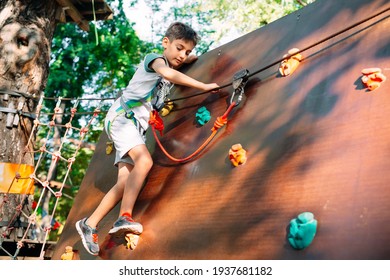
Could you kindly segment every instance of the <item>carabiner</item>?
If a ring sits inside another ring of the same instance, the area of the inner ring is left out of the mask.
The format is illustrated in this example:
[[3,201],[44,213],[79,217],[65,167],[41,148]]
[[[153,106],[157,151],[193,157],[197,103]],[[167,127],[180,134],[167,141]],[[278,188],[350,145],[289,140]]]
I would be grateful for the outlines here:
[[[234,90],[231,97],[230,102],[231,105],[234,101],[235,102],[235,106],[238,106],[242,100],[242,96],[244,92],[244,88],[248,80],[249,75],[249,71],[246,69],[242,69],[233,76],[233,80],[232,85]],[[236,97],[236,101],[234,100]]]

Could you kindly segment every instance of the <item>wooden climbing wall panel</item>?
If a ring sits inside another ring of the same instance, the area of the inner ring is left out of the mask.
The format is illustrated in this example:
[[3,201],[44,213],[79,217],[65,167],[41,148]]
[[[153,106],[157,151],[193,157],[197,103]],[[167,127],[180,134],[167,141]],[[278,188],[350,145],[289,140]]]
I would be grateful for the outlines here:
[[[313,4],[201,56],[195,64],[185,70],[187,74],[205,82],[230,83],[234,74],[245,67],[251,73],[267,67],[249,79],[242,103],[231,112],[227,126],[221,129],[209,146],[194,160],[185,164],[176,164],[164,156],[148,131],[148,146],[153,156],[155,163],[136,205],[134,215],[145,227],[136,250],[126,250],[123,240],[113,239],[107,234],[118,215],[118,206],[99,224],[101,254],[97,257],[90,256],[84,249],[73,224],[77,221],[90,214],[116,180],[116,168],[112,167],[113,155],[105,155],[106,134],[102,135],[53,257],[57,260],[69,244],[79,251],[80,259],[334,259],[390,259],[390,253],[390,148],[390,79],[373,92],[366,90],[361,83],[361,69],[377,66],[390,78],[390,4],[388,0],[355,0],[343,1],[318,0]],[[226,110],[232,87],[225,87],[220,94],[206,94],[175,102],[176,110],[164,118],[165,128],[161,143],[176,157],[186,157],[209,136],[214,120]],[[303,250],[294,250],[286,239],[289,222],[300,213],[310,211],[318,221],[317,233],[311,245]],[[316,45],[302,53],[304,60],[292,75],[283,78],[278,71],[278,65],[272,65],[292,48],[304,49],[312,45]],[[238,142],[247,152],[247,163],[234,168],[228,160],[228,150]],[[201,128],[194,123],[196,110],[203,105],[211,112],[212,120]],[[177,98],[197,93],[193,90],[177,87],[171,98]],[[360,22],[353,29],[346,28]],[[331,36],[345,29],[339,36]]]

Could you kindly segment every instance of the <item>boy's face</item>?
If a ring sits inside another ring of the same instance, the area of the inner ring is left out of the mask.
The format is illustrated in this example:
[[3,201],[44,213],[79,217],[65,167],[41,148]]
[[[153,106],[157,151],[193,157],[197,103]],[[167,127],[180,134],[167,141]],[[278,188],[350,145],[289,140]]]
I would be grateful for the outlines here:
[[195,46],[193,42],[180,39],[176,39],[172,41],[171,41],[166,37],[164,37],[163,40],[162,44],[164,48],[164,55],[167,59],[170,66],[174,68],[177,68],[181,66],[187,58]]

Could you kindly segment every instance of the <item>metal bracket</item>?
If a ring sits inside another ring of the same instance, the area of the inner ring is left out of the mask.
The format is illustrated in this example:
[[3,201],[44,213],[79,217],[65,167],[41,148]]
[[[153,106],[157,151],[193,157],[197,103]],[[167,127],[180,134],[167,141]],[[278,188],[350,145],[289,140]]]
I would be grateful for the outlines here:
[[31,119],[34,120],[36,119],[36,114],[32,113],[24,112],[20,110],[14,109],[15,108],[0,107],[0,112],[7,113],[15,114],[23,116]]

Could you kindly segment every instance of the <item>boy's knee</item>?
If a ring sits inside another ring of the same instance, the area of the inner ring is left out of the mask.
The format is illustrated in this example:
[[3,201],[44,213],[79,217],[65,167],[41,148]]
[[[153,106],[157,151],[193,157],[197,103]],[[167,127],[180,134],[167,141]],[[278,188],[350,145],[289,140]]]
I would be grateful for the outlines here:
[[153,161],[152,158],[149,158],[148,162],[147,163],[147,167],[149,171],[151,169],[153,165]]
[[145,156],[141,158],[138,163],[140,163],[140,166],[142,166],[142,168],[149,171],[152,167],[153,165],[153,161],[151,157],[149,156]]

